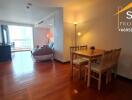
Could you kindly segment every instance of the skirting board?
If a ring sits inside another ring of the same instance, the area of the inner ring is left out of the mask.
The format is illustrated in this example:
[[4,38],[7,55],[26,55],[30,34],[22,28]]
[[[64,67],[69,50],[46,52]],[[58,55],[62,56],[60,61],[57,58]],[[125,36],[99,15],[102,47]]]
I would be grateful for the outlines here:
[[64,62],[57,59],[53,59],[56,61],[64,64],[69,63],[70,63],[70,61],[66,61]]

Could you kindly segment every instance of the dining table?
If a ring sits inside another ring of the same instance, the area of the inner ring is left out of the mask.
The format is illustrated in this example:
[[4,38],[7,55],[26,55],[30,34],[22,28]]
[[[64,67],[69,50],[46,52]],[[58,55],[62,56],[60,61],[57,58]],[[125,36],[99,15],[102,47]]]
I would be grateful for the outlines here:
[[81,50],[73,51],[72,54],[75,55],[87,58],[89,59],[88,67],[89,65],[88,76],[88,80],[87,85],[89,88],[90,84],[90,80],[91,66],[92,60],[102,56],[105,50],[101,49],[97,49],[91,50],[92,49],[89,49],[85,50]]

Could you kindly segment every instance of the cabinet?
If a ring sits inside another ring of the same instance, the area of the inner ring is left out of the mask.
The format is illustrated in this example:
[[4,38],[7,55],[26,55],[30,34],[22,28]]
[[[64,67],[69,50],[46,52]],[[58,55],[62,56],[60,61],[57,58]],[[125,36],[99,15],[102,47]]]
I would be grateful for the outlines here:
[[11,59],[11,46],[9,45],[0,45],[0,62],[5,61],[10,61]]

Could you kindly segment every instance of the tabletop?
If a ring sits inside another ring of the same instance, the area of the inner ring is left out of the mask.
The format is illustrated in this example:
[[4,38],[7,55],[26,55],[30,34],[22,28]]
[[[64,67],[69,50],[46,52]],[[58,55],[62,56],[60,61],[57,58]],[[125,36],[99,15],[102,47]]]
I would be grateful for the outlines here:
[[87,50],[85,50],[73,51],[73,54],[76,54],[82,56],[88,57],[92,57],[101,56],[104,52],[106,50],[97,49],[93,50],[93,51],[89,49]]

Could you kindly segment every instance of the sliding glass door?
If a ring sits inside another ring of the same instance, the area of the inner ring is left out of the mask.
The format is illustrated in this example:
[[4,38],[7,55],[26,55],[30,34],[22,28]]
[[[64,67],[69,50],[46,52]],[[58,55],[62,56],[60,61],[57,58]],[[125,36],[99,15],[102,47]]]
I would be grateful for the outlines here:
[[16,50],[31,50],[33,47],[33,31],[32,27],[18,26],[9,25],[8,28],[9,26],[9,33],[10,41],[13,46],[13,49]]

